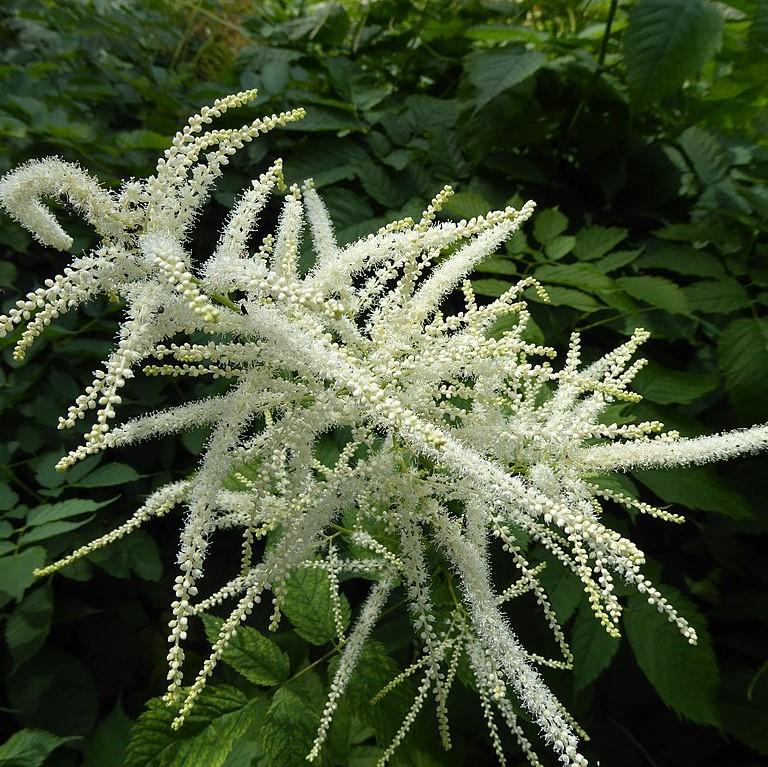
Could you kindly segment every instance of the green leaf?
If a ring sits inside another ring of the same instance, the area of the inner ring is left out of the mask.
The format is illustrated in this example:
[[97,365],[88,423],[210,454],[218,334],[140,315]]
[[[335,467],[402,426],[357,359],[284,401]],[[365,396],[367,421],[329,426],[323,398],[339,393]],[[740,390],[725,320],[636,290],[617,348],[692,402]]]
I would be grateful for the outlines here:
[[11,509],[18,503],[19,497],[6,483],[0,481],[0,511],[6,511]]
[[145,530],[137,530],[119,540],[107,547],[93,551],[87,557],[89,561],[101,568],[114,577],[123,578],[129,578],[132,572],[144,580],[153,581],[158,581],[162,575],[163,570],[156,541]]
[[306,757],[312,746],[316,733],[318,722],[318,713],[305,696],[287,685],[277,691],[266,714],[260,735],[261,744],[266,756],[265,767],[305,767],[307,763]]
[[713,314],[729,314],[749,307],[751,303],[746,289],[733,278],[726,278],[715,281],[711,280],[700,281],[688,286],[683,289],[686,295],[689,305],[693,310]]
[[545,249],[546,256],[552,260],[558,260],[562,258],[573,250],[576,240],[575,236],[567,235],[562,235],[554,238],[547,243]]
[[0,607],[12,599],[19,600],[30,585],[35,581],[34,570],[42,566],[46,557],[46,550],[42,547],[32,547],[17,554],[0,557]]
[[[293,625],[300,636],[313,644],[323,645],[335,638],[335,627],[332,613],[331,590],[329,579],[325,571],[309,567],[296,569],[287,581],[283,611]],[[343,625],[347,627],[350,617],[350,608],[347,598],[342,593],[341,602]]]
[[64,520],[52,522],[33,527],[27,532],[20,536],[19,541],[19,545],[26,545],[55,537],[79,528],[88,523],[94,517],[89,517],[88,519],[76,521],[68,521]]
[[616,270],[636,260],[643,252],[643,248],[632,250],[622,250],[613,252],[601,258],[596,264],[599,269],[606,273]]
[[476,109],[482,108],[506,90],[522,82],[531,76],[546,63],[548,57],[537,51],[526,50],[521,44],[500,49],[471,54],[466,61],[467,77],[477,90]]
[[726,279],[725,271],[721,263],[715,256],[690,247],[677,245],[667,242],[659,241],[654,244],[652,250],[646,252],[640,259],[638,263],[641,268],[658,268],[668,270],[679,274],[702,277],[709,277],[717,279]]
[[718,351],[720,367],[725,376],[729,397],[735,409],[744,416],[764,417],[765,409],[764,399],[765,389],[765,382],[768,378],[768,318],[745,318],[735,320],[726,327],[721,334],[718,345]]
[[127,716],[119,701],[110,713],[99,724],[90,736],[86,746],[83,767],[124,767],[126,750],[131,734],[132,720]]
[[689,306],[685,294],[681,288],[671,281],[663,277],[642,275],[636,276],[621,277],[616,280],[618,286],[631,296],[647,303],[654,307],[676,314],[689,314]]
[[569,219],[556,208],[550,208],[544,210],[536,216],[534,220],[533,233],[534,237],[540,244],[545,245],[553,240],[564,232],[568,226]]
[[718,513],[736,519],[745,519],[753,516],[749,505],[741,494],[727,486],[711,469],[704,467],[688,467],[683,470],[679,469],[669,470],[638,470],[633,472],[633,476],[649,488],[664,502],[678,504],[683,507]]
[[592,264],[582,263],[575,264],[546,264],[537,268],[534,276],[547,287],[547,282],[577,288],[589,293],[596,293],[609,292],[615,290],[615,284],[613,280],[605,275]]
[[630,11],[629,22],[624,41],[627,79],[632,100],[641,107],[660,100],[672,93],[687,79],[694,75],[720,46],[724,18],[715,5],[707,0],[640,0]]
[[574,623],[571,640],[571,646],[574,657],[574,683],[577,690],[582,688],[594,681],[610,664],[620,645],[620,641],[608,635],[605,630],[587,606],[584,603],[578,612]]
[[661,587],[660,591],[690,623],[698,633],[698,645],[690,646],[673,624],[641,595],[633,594],[623,615],[626,633],[638,664],[663,701],[681,715],[699,724],[718,725],[715,699],[719,678],[717,663],[706,626],[703,619],[690,602],[670,587]]
[[687,404],[716,389],[718,385],[718,378],[715,374],[694,373],[670,369],[650,361],[647,366],[641,370],[634,380],[632,388],[641,394],[647,399],[660,404]]
[[43,644],[50,630],[53,608],[53,604],[50,589],[42,586],[30,592],[16,607],[7,620],[5,628],[6,643],[15,662],[20,664],[32,657]]
[[457,192],[446,201],[443,209],[445,213],[455,219],[469,219],[487,214],[491,206],[485,198],[477,193],[469,192]]
[[[251,682],[258,685],[275,686],[286,680],[290,672],[290,662],[288,656],[278,648],[276,644],[256,630],[246,626],[240,626],[224,652],[222,660]],[[217,617],[203,614],[202,618],[208,640],[212,645],[217,640],[224,621]]]
[[474,290],[477,295],[493,297],[499,297],[511,287],[512,283],[504,280],[491,278],[473,279],[471,283]]
[[540,558],[548,564],[540,576],[540,581],[549,596],[551,604],[561,624],[567,622],[577,609],[583,594],[581,583],[575,575],[552,556],[547,553]]
[[679,144],[688,158],[701,182],[706,185],[713,184],[724,177],[728,169],[728,159],[724,149],[711,133],[695,126],[691,126],[682,133],[679,139]]
[[589,226],[577,232],[574,253],[578,259],[586,261],[595,260],[603,256],[626,238],[629,230],[623,228],[613,227]]
[[141,715],[134,726],[126,752],[125,767],[222,767],[235,742],[245,736],[255,734],[262,719],[265,707],[265,699],[259,695],[248,698],[234,687],[223,685],[207,685],[184,725],[177,732],[170,728],[176,712],[159,699],[150,700],[147,710]]
[[95,470],[89,473],[84,477],[73,483],[77,487],[88,488],[101,487],[126,484],[136,481],[140,476],[133,468],[126,464],[120,463],[110,463],[96,468]]
[[56,749],[62,745],[80,739],[76,737],[61,737],[40,729],[25,728],[14,734],[0,746],[0,767],[41,767],[49,755]]
[[[548,286],[547,290],[550,300],[550,304],[554,306],[567,306],[578,310],[587,313],[598,311],[603,307],[600,303],[590,296],[578,290],[566,287],[552,286]],[[535,293],[531,292],[531,299],[536,300]]]
[[114,502],[120,496],[116,496],[100,503],[89,499],[75,498],[52,504],[45,504],[32,509],[26,516],[26,525],[35,526],[49,523],[92,512],[104,507]]

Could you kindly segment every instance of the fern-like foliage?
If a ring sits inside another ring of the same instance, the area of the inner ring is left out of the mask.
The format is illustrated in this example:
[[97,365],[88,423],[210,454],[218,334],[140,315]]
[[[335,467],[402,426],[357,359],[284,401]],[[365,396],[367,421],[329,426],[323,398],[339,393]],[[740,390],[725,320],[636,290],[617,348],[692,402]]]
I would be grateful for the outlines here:
[[[535,280],[523,279],[492,303],[478,304],[467,276],[533,213],[533,202],[456,223],[436,223],[436,215],[452,190],[443,188],[417,221],[401,219],[345,247],[337,245],[327,210],[310,182],[287,189],[276,232],[263,234],[255,251],[250,244],[269,196],[283,189],[281,163],[273,163],[237,200],[208,261],[193,266],[188,246],[196,216],[232,154],[257,135],[301,117],[301,109],[257,120],[239,129],[204,130],[213,119],[255,97],[251,91],[224,98],[192,117],[159,161],[155,175],[110,192],[79,168],[56,158],[31,162],[0,180],[0,204],[44,245],[66,250],[73,243],[40,199],[48,194],[69,203],[93,225],[103,241],[96,251],[81,256],[0,318],[2,335],[23,326],[14,355],[20,360],[37,335],[58,315],[102,293],[119,296],[126,306],[117,347],[58,424],[64,429],[90,419],[83,443],[58,462],[62,471],[93,452],[205,425],[212,431],[196,473],[155,492],[127,523],[39,572],[47,575],[180,505],[185,508],[169,634],[167,703],[176,709],[175,727],[182,725],[240,625],[269,591],[274,605],[271,628],[278,626],[288,578],[300,568],[319,568],[328,574],[340,657],[309,758],[318,760],[336,708],[393,589],[401,587],[408,599],[415,637],[423,648],[422,658],[378,693],[377,701],[408,675],[419,674],[416,698],[380,762],[386,764],[431,695],[444,743],[451,747],[447,698],[461,658],[466,655],[498,758],[504,762],[497,718],[512,732],[533,764],[540,763],[518,719],[512,696],[524,707],[564,766],[587,764],[577,747],[581,731],[542,680],[536,666],[569,669],[573,657],[538,576],[543,568],[526,557],[528,541],[536,541],[580,579],[594,613],[610,635],[617,635],[622,606],[613,589],[617,578],[636,587],[694,644],[696,633],[642,573],[643,552],[602,521],[604,499],[674,523],[683,519],[607,488],[600,476],[614,471],[705,462],[763,449],[768,445],[768,427],[683,440],[656,421],[621,425],[603,422],[608,404],[639,399],[628,387],[644,361],[632,359],[647,333],[639,329],[621,346],[590,365],[582,365],[579,336],[573,335],[563,366],[553,367],[554,350],[526,341],[526,289],[547,295]],[[113,425],[123,388],[140,371],[150,375],[219,377],[231,381],[225,393]],[[560,649],[560,658],[546,657],[523,647],[503,610],[506,601],[533,592]],[[231,606],[209,656],[189,686],[184,686],[185,644],[190,621],[227,601]],[[242,533],[242,557],[227,584],[212,587],[203,575],[213,535],[227,528]],[[365,576],[372,585],[347,634],[338,581],[351,576]],[[452,574],[459,588],[448,619],[434,609],[434,561]],[[488,560],[494,539],[519,577],[511,583],[495,583]],[[299,269],[300,241],[307,222],[316,260],[307,274]],[[322,461],[318,444],[330,432],[343,443],[334,462]],[[464,310],[448,315],[440,308],[457,289],[463,293]],[[208,342],[178,342],[203,332]]]

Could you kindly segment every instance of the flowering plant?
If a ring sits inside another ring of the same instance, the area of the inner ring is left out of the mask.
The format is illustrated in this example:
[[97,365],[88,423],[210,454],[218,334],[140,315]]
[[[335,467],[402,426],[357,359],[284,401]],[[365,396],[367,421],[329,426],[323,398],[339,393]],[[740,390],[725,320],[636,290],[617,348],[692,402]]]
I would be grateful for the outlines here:
[[[191,118],[159,161],[154,175],[110,192],[77,166],[55,158],[31,162],[0,179],[0,205],[43,244],[66,251],[73,243],[41,200],[44,195],[60,198],[82,213],[103,243],[17,303],[0,321],[2,335],[24,326],[13,355],[19,360],[52,319],[104,292],[126,304],[117,347],[58,424],[69,429],[96,411],[83,442],[57,463],[63,471],[90,454],[203,425],[212,431],[197,472],[157,490],[131,518],[113,531],[37,572],[48,575],[182,504],[185,509],[169,635],[167,703],[176,710],[175,727],[182,725],[241,625],[269,590],[274,608],[269,628],[278,627],[289,577],[303,569],[320,570],[328,580],[339,659],[308,760],[319,758],[333,715],[393,589],[403,588],[423,655],[375,696],[376,701],[413,673],[422,674],[414,702],[378,763],[387,763],[431,693],[444,746],[450,747],[447,697],[463,657],[469,664],[496,752],[505,761],[495,715],[500,716],[533,764],[540,764],[508,691],[537,725],[563,765],[586,765],[578,745],[580,729],[545,684],[536,666],[568,669],[574,659],[528,550],[532,541],[545,548],[580,580],[593,612],[610,636],[617,635],[622,606],[615,592],[616,578],[635,587],[694,644],[697,633],[643,574],[643,551],[602,521],[602,504],[607,501],[674,523],[683,518],[623,494],[606,479],[612,472],[708,462],[766,449],[768,426],[685,440],[656,421],[616,424],[608,419],[610,403],[638,401],[628,386],[645,361],[633,357],[648,333],[638,328],[626,343],[597,360],[583,365],[578,334],[573,335],[562,367],[553,366],[554,350],[528,340],[525,291],[547,292],[534,278],[523,279],[491,303],[479,304],[467,277],[532,215],[533,202],[456,223],[435,221],[452,189],[444,187],[418,220],[400,219],[343,248],[336,244],[329,215],[311,182],[285,190],[279,159],[240,195],[207,262],[193,266],[188,246],[197,215],[233,153],[260,134],[300,119],[302,109],[262,118],[238,129],[204,129],[216,117],[255,98],[249,90],[217,101]],[[113,425],[123,388],[141,367],[146,375],[223,377],[231,382],[225,393]],[[529,592],[535,595],[562,655],[554,659],[523,647],[503,610],[506,602]],[[184,687],[185,642],[191,620],[230,600],[235,601],[193,683]],[[242,533],[242,559],[228,582],[212,589],[202,576],[214,533],[234,529]],[[372,584],[349,631],[339,583],[345,577],[362,577]],[[268,197],[286,190],[276,233],[264,233],[255,252],[249,245]],[[500,547],[519,576],[509,584],[491,572],[491,553]],[[305,216],[311,232],[315,262],[304,275],[299,260]],[[448,612],[436,609],[437,578],[449,583],[452,604]],[[331,462],[319,446],[330,434],[339,448]],[[458,288],[465,308],[450,314],[445,308]]]

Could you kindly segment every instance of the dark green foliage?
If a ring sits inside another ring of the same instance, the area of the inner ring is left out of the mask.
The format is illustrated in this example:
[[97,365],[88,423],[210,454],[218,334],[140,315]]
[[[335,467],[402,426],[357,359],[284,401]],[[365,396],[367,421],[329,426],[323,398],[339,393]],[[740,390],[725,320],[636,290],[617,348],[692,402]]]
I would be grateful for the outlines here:
[[[540,203],[536,219],[476,275],[477,294],[496,297],[520,275],[533,274],[549,286],[551,307],[532,299],[535,337],[562,348],[572,330],[582,330],[588,357],[613,347],[639,325],[652,330],[648,366],[636,383],[646,400],[633,412],[693,435],[767,419],[765,383],[768,378],[768,193],[768,10],[761,0],[640,0],[629,2],[451,2],[388,0],[368,3],[234,2],[7,0],[0,13],[0,171],[49,153],[80,162],[107,183],[150,173],[155,159],[188,114],[215,97],[249,86],[261,89],[260,111],[306,106],[307,120],[253,144],[231,167],[200,226],[199,253],[207,252],[234,194],[276,156],[284,156],[288,183],[313,176],[345,243],[396,217],[415,213],[446,182],[458,188],[445,213],[463,219],[529,196]],[[119,307],[103,301],[50,327],[22,367],[10,360],[11,339],[1,340],[0,399],[5,439],[0,447],[0,601],[4,614],[2,732],[16,734],[0,747],[0,766],[273,767],[304,763],[337,654],[327,581],[321,571],[304,569],[289,584],[280,631],[267,636],[268,610],[257,611],[229,649],[192,716],[179,732],[169,730],[173,712],[161,703],[177,522],[163,519],[37,585],[31,571],[124,521],[152,488],[195,467],[205,434],[165,440],[86,461],[62,476],[52,466],[75,439],[54,427],[109,347]],[[754,767],[767,759],[768,685],[764,481],[766,458],[749,458],[731,466],[672,472],[638,472],[615,488],[689,516],[681,528],[608,510],[616,526],[641,544],[674,601],[698,628],[702,644],[692,649],[640,597],[630,596],[621,643],[600,634],[575,581],[551,561],[541,577],[574,645],[575,673],[547,673],[547,680],[594,738],[585,752],[601,764]],[[397,593],[331,730],[324,765],[374,765],[412,699],[411,679],[372,706],[369,700],[415,656]],[[395,759],[399,765],[495,764],[473,693],[460,684],[449,699],[455,749],[442,752],[427,711]],[[0,222],[2,308],[62,268],[61,256],[42,249],[5,217]],[[124,414],[146,411],[213,388],[138,377],[126,390]],[[509,613],[523,640],[539,650],[541,619],[527,602],[514,602]],[[210,617],[189,631],[201,656],[216,637],[219,619]],[[344,586],[344,622],[353,621],[361,595],[356,583]],[[90,232],[79,221],[68,222],[78,248],[89,246]],[[520,762],[510,741],[510,764]]]

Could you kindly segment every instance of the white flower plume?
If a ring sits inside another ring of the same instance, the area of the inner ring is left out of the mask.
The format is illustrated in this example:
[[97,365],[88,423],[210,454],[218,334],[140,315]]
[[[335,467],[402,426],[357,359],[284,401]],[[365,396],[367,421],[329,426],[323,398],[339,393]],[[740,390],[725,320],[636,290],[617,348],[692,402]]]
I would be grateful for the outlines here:
[[[258,119],[239,129],[203,131],[214,118],[255,98],[252,90],[224,98],[192,117],[161,158],[154,175],[110,192],[82,170],[57,158],[31,162],[0,179],[0,205],[43,244],[65,250],[73,243],[41,201],[46,194],[61,198],[93,224],[102,244],[22,299],[0,321],[2,336],[23,325],[15,351],[17,360],[56,316],[102,293],[120,296],[126,308],[116,348],[58,424],[62,429],[90,419],[83,443],[58,462],[62,471],[90,453],[206,424],[213,431],[196,473],[156,492],[132,518],[112,532],[38,572],[48,574],[183,503],[185,509],[169,635],[168,703],[177,707],[176,727],[183,722],[235,632],[268,590],[273,594],[272,628],[278,626],[287,577],[299,567],[319,567],[329,574],[341,656],[309,759],[318,759],[334,712],[393,589],[403,587],[424,656],[380,692],[377,701],[405,676],[422,675],[414,703],[380,763],[386,764],[431,693],[435,700],[442,741],[451,747],[446,699],[462,653],[469,659],[494,747],[503,762],[496,713],[534,765],[538,760],[508,697],[520,700],[563,765],[586,765],[577,748],[582,733],[545,684],[536,667],[570,668],[573,657],[538,577],[543,565],[528,560],[531,541],[546,549],[581,581],[593,612],[610,634],[617,635],[622,606],[613,589],[616,577],[636,586],[694,644],[696,633],[641,572],[644,556],[637,546],[604,524],[600,502],[607,500],[674,522],[681,518],[600,485],[600,475],[632,468],[703,463],[767,448],[766,425],[710,437],[680,439],[656,422],[616,425],[600,420],[610,402],[638,400],[628,387],[643,363],[632,359],[647,335],[643,330],[595,363],[581,366],[579,337],[574,334],[563,367],[553,368],[554,350],[526,341],[525,290],[546,291],[533,279],[523,279],[490,304],[479,305],[467,277],[533,213],[533,202],[456,223],[435,221],[451,189],[442,189],[418,220],[398,220],[350,245],[338,246],[326,208],[310,182],[287,189],[276,233],[261,232],[258,219],[270,196],[284,189],[279,160],[243,191],[224,226],[214,252],[204,264],[193,264],[187,245],[196,216],[233,152],[258,135],[302,117],[301,109]],[[113,425],[123,388],[140,371],[152,375],[230,378],[226,393]],[[506,601],[533,591],[563,656],[551,659],[523,647],[503,610]],[[184,647],[190,619],[229,600],[235,601],[210,655],[190,687],[183,687]],[[210,541],[218,529],[241,529],[243,558],[229,583],[212,590],[203,575]],[[347,637],[337,599],[339,575],[354,575],[375,581]],[[459,584],[448,618],[435,607],[435,554]],[[496,584],[489,565],[492,547],[502,548],[520,579],[510,584]],[[305,276],[299,268],[299,248],[306,218],[317,260]],[[330,433],[341,447],[333,462],[324,464],[319,442]],[[443,308],[459,288],[465,308],[450,314]],[[179,340],[201,331],[211,338],[202,344]],[[256,543],[266,535],[272,542],[260,557]]]

